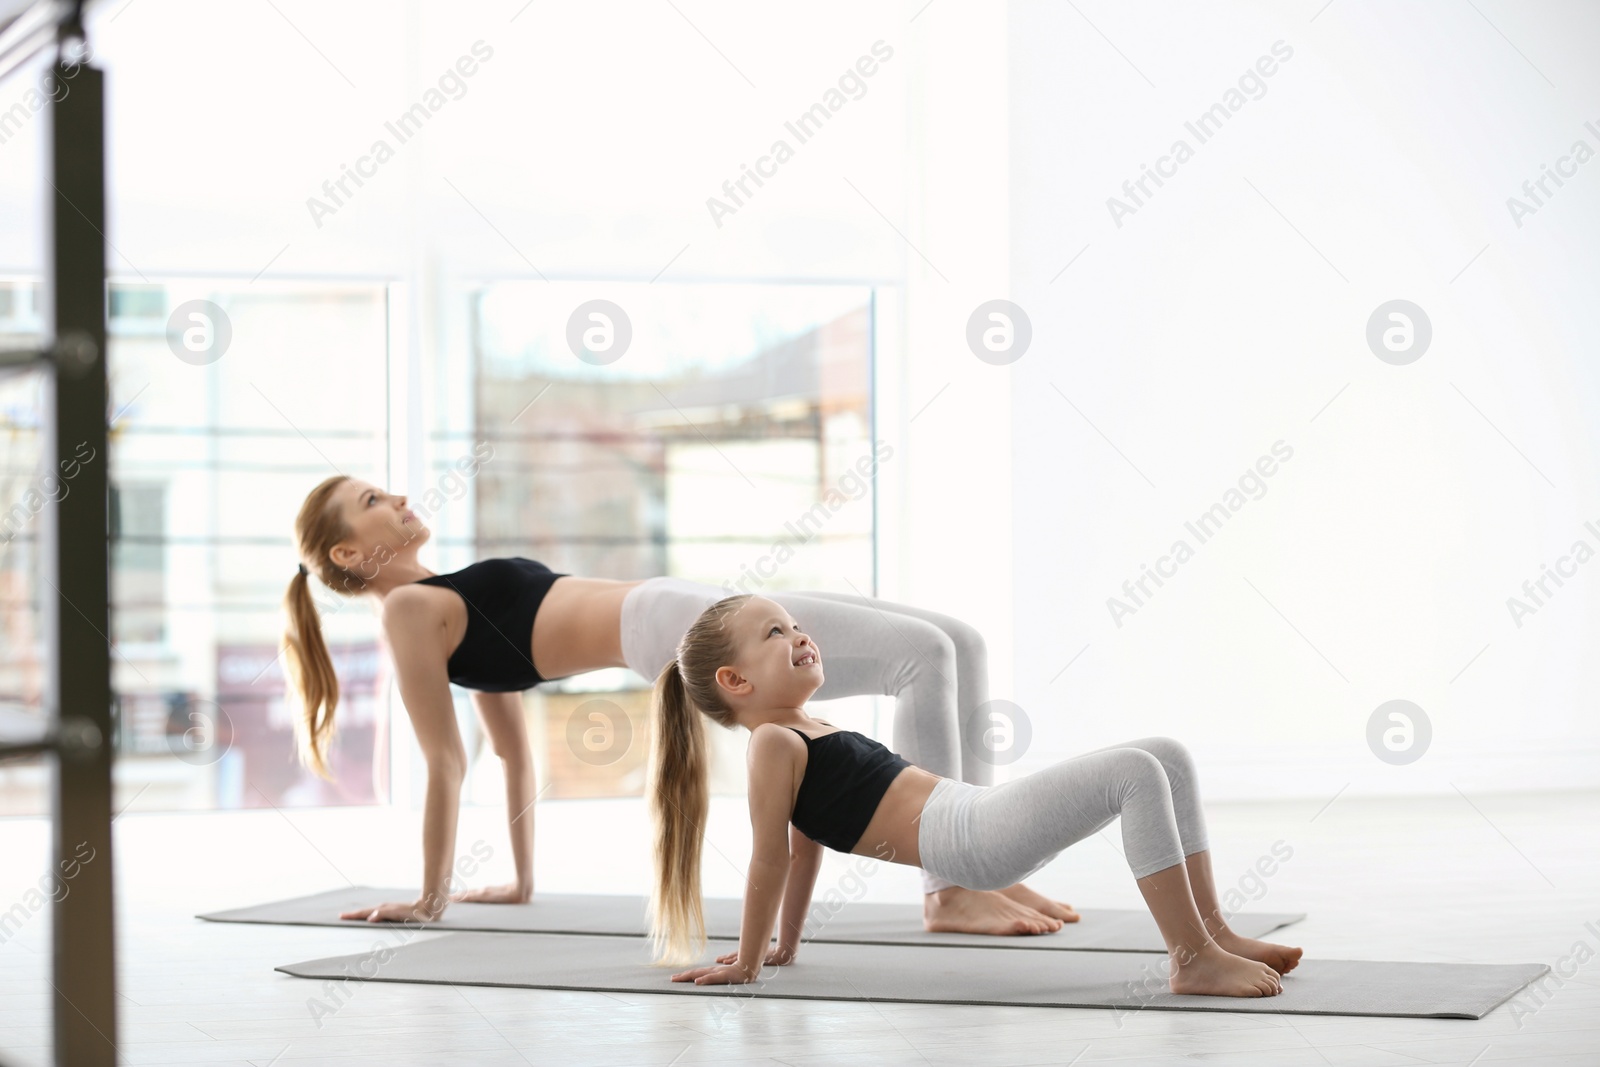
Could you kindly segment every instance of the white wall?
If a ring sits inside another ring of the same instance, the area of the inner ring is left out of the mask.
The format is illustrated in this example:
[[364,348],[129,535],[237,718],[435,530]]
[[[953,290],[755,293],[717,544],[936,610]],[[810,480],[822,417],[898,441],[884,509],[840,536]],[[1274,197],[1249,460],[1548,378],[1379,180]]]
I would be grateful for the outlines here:
[[908,8],[912,105],[907,112],[906,211],[901,248],[904,287],[884,294],[877,432],[897,449],[895,458],[881,466],[880,595],[938,610],[969,621],[984,634],[989,646],[992,696],[1008,698],[1011,688],[1011,480],[1008,475],[1013,440],[1007,430],[1012,404],[1009,371],[977,360],[965,342],[966,321],[975,305],[1008,291],[1007,45],[1004,21],[988,6],[969,4],[927,7],[919,3]]
[[[1600,519],[1591,360],[1600,163],[1588,163],[1518,228],[1505,201],[1600,123],[1591,50],[1600,18],[1589,5],[1305,3],[1204,5],[910,3],[890,5],[378,3],[244,5],[145,0],[98,7],[93,35],[112,90],[111,237],[116,271],[396,278],[406,286],[392,319],[403,366],[433,366],[461,329],[452,294],[476,277],[783,280],[879,283],[878,436],[896,449],[881,469],[881,593],[967,617],[990,637],[994,695],[1023,705],[1035,738],[1020,768],[1143,734],[1175,734],[1202,755],[1212,795],[1594,786],[1600,746],[1590,693],[1597,582],[1586,567],[1518,629],[1505,601]],[[1135,614],[1115,624],[1106,605],[1280,439],[1294,457]],[[495,54],[321,227],[306,205],[480,38]],[[720,227],[706,205],[881,39],[895,54]],[[0,150],[0,270],[35,270],[38,119]],[[1403,768],[1380,762],[1365,745],[1367,716],[1392,697],[1417,701],[1436,729],[1429,754]],[[1409,367],[1380,362],[1363,339],[1372,310],[1397,296],[1421,304],[1434,324],[1431,350]],[[1032,347],[1007,367],[977,360],[964,336],[974,307],[995,297],[1017,301],[1032,319]],[[1184,129],[1281,39],[1293,52],[1205,145]],[[1183,136],[1196,151],[1119,227],[1105,204]],[[430,393],[393,397],[395,423],[421,434]],[[421,454],[398,453],[395,477],[418,474]],[[0,109],[24,92],[15,78],[0,86]]]
[[[277,274],[403,274],[419,243],[437,251],[446,271],[524,276],[654,277],[671,263],[671,277],[893,278],[899,240],[844,181],[845,174],[891,217],[900,217],[905,61],[899,53],[876,68],[811,141],[795,145],[794,156],[719,228],[705,202],[785,136],[784,123],[819,101],[880,39],[896,50],[907,35],[904,15],[835,2],[790,9],[720,3],[664,3],[551,4],[504,0],[453,3],[285,0],[274,5],[222,5],[193,0],[143,0],[92,6],[91,42],[108,76],[113,267],[122,271],[214,270]],[[39,114],[0,149],[0,267],[23,268],[38,262],[25,216],[36,204],[39,177],[31,167],[8,165],[35,156],[46,118]],[[394,152],[333,214],[314,220],[306,202],[383,139]],[[403,142],[386,128],[465,57],[476,71],[444,94],[419,133]],[[0,111],[19,100],[35,80],[38,64],[0,84]]]
[[[1011,8],[1011,294],[1032,315],[1036,347],[1013,366],[1017,697],[1036,725],[1030,764],[1139,735],[1173,734],[1199,754],[1211,795],[1334,796],[1339,793],[1594,787],[1600,780],[1595,702],[1600,563],[1584,567],[1518,628],[1506,601],[1581,538],[1600,549],[1595,419],[1600,384],[1594,366],[1600,163],[1588,162],[1518,228],[1505,201],[1581,139],[1600,150],[1600,72],[1591,61],[1600,12],[1586,5],[1335,3],[1146,8],[1017,4]],[[1409,366],[1381,362],[1365,343],[1367,317],[1394,297],[1418,303],[1432,320],[1432,346]],[[1411,765],[1385,764],[1366,745],[1367,718],[1382,701],[1413,700],[1433,723],[1431,748]],[[1208,544],[1183,529],[1281,439],[1294,453]],[[1185,128],[1281,40],[1293,53],[1205,144]],[[1119,626],[1106,602],[1182,537],[1196,553]],[[1120,227],[1106,203],[1182,137],[1195,151]]]

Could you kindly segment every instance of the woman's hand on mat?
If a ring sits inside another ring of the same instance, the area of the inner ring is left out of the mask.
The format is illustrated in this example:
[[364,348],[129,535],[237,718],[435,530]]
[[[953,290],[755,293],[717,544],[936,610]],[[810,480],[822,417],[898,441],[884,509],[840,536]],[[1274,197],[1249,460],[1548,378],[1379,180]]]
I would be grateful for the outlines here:
[[432,922],[443,914],[443,907],[431,908],[423,901],[401,903],[385,903],[372,907],[364,907],[342,912],[339,918],[344,919],[365,920],[371,922]]
[[528,903],[532,896],[532,886],[522,886],[516,883],[482,887],[460,891],[449,896],[450,901],[498,904],[517,904]]
[[[797,951],[794,947],[778,945],[770,949],[767,953],[764,960],[764,966],[777,966],[786,965],[794,961]],[[735,951],[716,957],[717,962],[721,964],[732,964],[737,962],[739,953]]]
[[698,985],[721,984],[743,984],[754,980],[755,974],[749,973],[737,965],[722,965],[696,968],[673,975],[671,981],[692,981]]

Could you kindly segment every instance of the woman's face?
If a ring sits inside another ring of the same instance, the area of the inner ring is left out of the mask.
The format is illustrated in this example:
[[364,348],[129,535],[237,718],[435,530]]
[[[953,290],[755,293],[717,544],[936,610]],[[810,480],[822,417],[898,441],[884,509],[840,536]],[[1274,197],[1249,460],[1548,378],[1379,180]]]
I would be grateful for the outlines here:
[[763,597],[752,597],[739,610],[732,621],[738,635],[738,657],[735,666],[719,668],[719,680],[737,679],[751,688],[738,690],[744,695],[754,694],[765,707],[801,707],[824,682],[820,651],[815,643],[780,605]]
[[332,550],[333,562],[368,577],[374,563],[380,565],[403,551],[413,551],[431,536],[431,532],[406,504],[406,496],[389,493],[366,481],[351,478],[334,494],[352,534]]

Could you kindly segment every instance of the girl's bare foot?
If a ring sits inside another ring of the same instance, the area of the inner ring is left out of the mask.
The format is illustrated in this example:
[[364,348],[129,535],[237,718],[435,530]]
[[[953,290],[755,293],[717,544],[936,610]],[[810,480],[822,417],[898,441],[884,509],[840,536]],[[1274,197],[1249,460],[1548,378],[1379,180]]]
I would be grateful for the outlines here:
[[1217,944],[1226,951],[1241,957],[1267,964],[1280,974],[1284,974],[1296,967],[1303,953],[1300,947],[1290,947],[1243,937],[1228,929],[1214,939]]
[[1203,950],[1183,964],[1169,957],[1175,968],[1169,978],[1170,991],[1176,994],[1212,995],[1242,997],[1274,996],[1282,992],[1279,974],[1265,963],[1240,957],[1209,942]]
[[1264,963],[1279,974],[1287,974],[1298,966],[1302,954],[1301,949],[1294,949],[1288,945],[1278,945],[1268,941],[1257,941],[1252,937],[1239,937],[1231,928],[1217,935],[1215,942],[1239,957]]
[[999,892],[972,890],[957,886],[924,895],[924,927],[928,932],[954,932],[1007,936],[1045,934],[1059,930],[1061,921],[1011,899]]
[[1053,900],[1022,884],[1018,883],[997,892],[1016,902],[1043,914],[1065,922],[1078,922],[1081,917],[1070,904]]

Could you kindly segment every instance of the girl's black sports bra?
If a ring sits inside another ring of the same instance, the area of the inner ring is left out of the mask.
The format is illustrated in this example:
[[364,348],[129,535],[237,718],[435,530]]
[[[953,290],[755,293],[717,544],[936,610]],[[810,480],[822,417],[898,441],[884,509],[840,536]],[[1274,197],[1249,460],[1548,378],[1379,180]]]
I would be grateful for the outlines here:
[[447,671],[450,681],[463,687],[488,692],[521,691],[544,681],[531,660],[531,642],[534,620],[545,595],[560,575],[541,563],[521,557],[500,557],[479,561],[452,573],[432,575],[415,583],[451,587],[467,604],[468,618],[465,635],[448,660]]
[[840,730],[815,738],[791,726],[805,741],[809,757],[789,821],[809,838],[829,848],[848,854],[860,839],[891,783],[910,763],[881,744],[855,731]]

